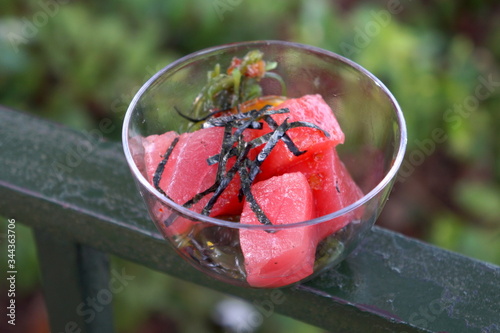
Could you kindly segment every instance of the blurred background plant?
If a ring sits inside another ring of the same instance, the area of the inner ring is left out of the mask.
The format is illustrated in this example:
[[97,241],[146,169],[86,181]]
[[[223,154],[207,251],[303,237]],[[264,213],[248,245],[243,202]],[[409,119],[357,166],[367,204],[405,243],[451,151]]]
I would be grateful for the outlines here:
[[[406,116],[409,134],[407,157],[399,179],[377,224],[481,260],[500,264],[500,143],[497,132],[500,127],[500,75],[498,63],[500,56],[500,3],[492,1],[433,2],[429,1],[293,0],[191,0],[187,1],[121,0],[98,1],[42,0],[18,1],[0,1],[0,104],[53,120],[80,130],[96,128],[100,119],[112,119],[116,126],[109,139],[118,140],[123,116],[130,101],[137,90],[152,74],[176,58],[209,46],[236,41],[262,39],[281,39],[309,44],[333,51],[354,60],[380,78],[397,98]],[[116,327],[119,332],[231,332],[230,328],[223,326],[214,311],[228,297],[169,277],[113,257],[114,265],[124,265],[138,277],[124,292],[116,295],[115,304]],[[19,283],[23,310],[32,320],[27,332],[48,332],[34,244],[30,231],[19,224],[18,247]],[[322,330],[273,314],[255,332],[320,332]],[[250,307],[239,304],[244,313]]]

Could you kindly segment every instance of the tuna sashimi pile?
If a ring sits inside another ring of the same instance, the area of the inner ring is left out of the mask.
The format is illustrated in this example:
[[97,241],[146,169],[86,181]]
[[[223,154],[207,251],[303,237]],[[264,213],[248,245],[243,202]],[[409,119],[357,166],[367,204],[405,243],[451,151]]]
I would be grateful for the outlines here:
[[[163,194],[180,205],[184,205],[196,212],[215,217],[237,216],[242,224],[265,224],[280,225],[305,221],[334,212],[356,201],[363,195],[338,156],[335,147],[344,142],[344,135],[332,111],[320,95],[306,95],[300,98],[274,102],[275,106],[267,107],[268,121],[261,121],[262,126],[246,127],[239,135],[247,143],[276,134],[272,127],[278,128],[284,124],[300,124],[285,131],[287,139],[277,140],[271,150],[266,143],[249,145],[244,159],[233,151],[237,143],[224,141],[229,131],[231,136],[239,129],[226,126],[211,126],[188,133],[179,134],[172,132],[147,137],[144,141],[146,167],[148,180]],[[253,287],[277,287],[302,280],[312,273],[318,243],[350,222],[349,216],[310,226],[287,229],[272,233],[261,230],[239,229],[239,240],[244,259],[247,282]],[[187,233],[195,222],[184,218],[179,218],[167,227],[167,232],[173,235]],[[246,108],[273,103],[273,99],[258,99],[247,104]],[[252,183],[243,185],[243,177],[249,178],[255,164],[260,164]],[[299,154],[290,151],[288,140],[292,141]],[[226,155],[222,156],[221,149],[225,144]],[[298,126],[302,124],[312,124],[316,126]],[[227,182],[224,187],[219,184],[223,181]],[[215,120],[228,116],[222,115]]]
[[[176,108],[178,114],[197,126],[192,131],[180,134],[172,131],[143,138],[144,158],[147,180],[165,197],[197,213],[246,225],[283,225],[306,221],[332,213],[360,199],[363,195],[337,154],[335,146],[344,143],[345,137],[331,108],[319,94],[311,94],[296,98],[287,98],[284,83],[279,75],[268,72],[278,65],[274,62],[264,62],[261,51],[253,50],[242,59],[234,58],[226,72],[221,72],[218,64],[208,75],[208,82],[195,100],[190,115],[198,115],[198,119],[186,116]],[[360,216],[348,214],[335,219],[307,226],[288,228],[273,231],[247,228],[228,228],[232,241],[228,243],[243,259],[235,259],[236,270],[250,287],[280,287],[301,281],[313,273],[317,254],[323,241]],[[186,255],[214,269],[226,269],[221,261],[223,250],[216,251],[217,242],[200,237],[210,225],[179,216],[172,217],[165,206],[158,204],[156,215],[163,232],[170,238],[183,239]],[[263,96],[259,80],[267,77],[278,80],[283,88],[282,96]]]

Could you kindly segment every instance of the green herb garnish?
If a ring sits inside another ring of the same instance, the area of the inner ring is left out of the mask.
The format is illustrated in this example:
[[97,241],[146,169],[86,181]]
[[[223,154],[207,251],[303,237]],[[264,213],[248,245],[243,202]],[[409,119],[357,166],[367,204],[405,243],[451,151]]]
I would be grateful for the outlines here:
[[286,96],[286,88],[283,80],[279,75],[270,71],[277,67],[277,62],[272,62],[264,61],[262,52],[258,50],[252,50],[245,55],[242,59],[234,57],[226,72],[221,72],[220,64],[215,65],[214,70],[208,72],[208,81],[196,98],[193,104],[193,110],[192,114],[194,118],[202,118],[213,112],[228,110],[235,108],[240,104],[244,102],[258,97],[262,95],[262,90],[259,81],[263,78],[273,78],[279,81],[282,88],[282,95]]

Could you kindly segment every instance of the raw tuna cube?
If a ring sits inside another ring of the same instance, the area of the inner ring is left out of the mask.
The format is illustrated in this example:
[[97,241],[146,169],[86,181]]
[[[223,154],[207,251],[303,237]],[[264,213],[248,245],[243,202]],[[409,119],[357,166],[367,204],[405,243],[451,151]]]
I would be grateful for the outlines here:
[[[174,201],[181,205],[192,199],[195,195],[208,189],[215,183],[218,164],[209,165],[206,161],[208,157],[218,154],[221,148],[224,128],[214,127],[196,131],[191,133],[185,133],[180,136],[165,166],[158,186]],[[166,152],[177,135],[171,131],[161,135],[153,135],[144,139],[145,160],[148,180],[153,184],[153,178],[158,166]],[[237,174],[216,202],[210,213],[211,216],[228,215],[237,215],[241,213],[243,203],[238,200],[238,194],[240,187],[239,177]],[[201,200],[189,209],[200,213],[213,194],[208,194]],[[183,221],[184,228],[172,227],[178,231],[182,232],[191,225]],[[228,170],[234,162],[234,158],[228,161]],[[178,218],[174,222],[180,221],[186,219]]]
[[[317,240],[315,227],[298,227],[300,228],[285,229],[272,233],[261,230],[240,229],[240,242],[244,258],[244,262],[247,275],[247,281],[251,286],[260,287],[278,287],[299,281],[312,274]],[[266,215],[274,225],[288,224],[308,220],[314,217],[312,192],[305,176],[300,173],[287,173],[252,185],[252,194]],[[249,203],[245,202],[241,218],[241,224],[260,224]]]
[[[273,108],[275,109],[288,108],[290,112],[281,114],[271,115],[278,126],[286,120],[290,123],[297,121],[303,121],[311,123],[318,126],[331,135],[328,137],[320,130],[308,127],[301,127],[289,129],[287,134],[295,144],[300,151],[307,151],[303,154],[298,156],[294,155],[282,140],[278,142],[262,165],[260,174],[258,178],[260,180],[266,179],[274,175],[279,174],[290,164],[294,164],[308,158],[310,154],[310,148],[315,145],[327,141],[333,146],[344,142],[344,135],[331,109],[321,96],[322,95],[306,95],[300,98],[289,99]],[[254,132],[254,135],[261,135],[271,131],[270,127],[266,123],[261,131]]]
[[144,153],[144,160],[146,168],[146,172],[147,180],[153,185],[153,180],[154,174],[159,164],[162,160],[165,153],[172,143],[174,139],[178,137],[178,133],[171,131],[160,135],[152,135],[147,137],[143,139]]
[[[340,159],[335,149],[328,145],[315,145],[308,158],[300,163],[295,164],[287,168],[285,172],[300,172],[304,174],[312,190],[316,213],[315,217],[319,217],[334,212],[351,204],[361,198],[363,194],[350,175],[344,164]],[[353,220],[360,218],[361,213],[359,210],[352,213],[317,225],[319,241],[339,230]]]
[[[319,94],[313,95],[305,95],[302,97],[293,99],[289,99],[274,108],[288,108],[291,113],[277,114],[271,117],[280,124],[288,117],[289,122],[298,121],[306,121],[321,127],[324,130],[330,134],[330,140],[331,140],[338,144],[344,143],[345,137],[330,107]],[[309,142],[310,138],[301,138],[299,132],[294,135],[292,129],[290,136],[294,136],[305,144]],[[309,131],[317,131],[315,130],[305,128]]]
[[[174,163],[167,163],[159,186],[177,203],[182,204],[193,198],[196,194],[200,193],[211,187],[215,183],[218,166],[218,164],[208,165],[207,160],[208,157],[219,154],[221,149],[224,129],[220,127],[213,127],[211,128],[201,129],[191,133],[185,133],[181,135],[178,143],[171,156]],[[237,197],[240,187],[239,177],[236,175],[232,181],[217,201],[211,212],[211,216],[240,214],[242,208],[242,204]],[[212,196],[212,194],[210,194],[192,207],[191,209],[199,213]],[[231,167],[234,162],[234,158],[228,162],[227,169]]]

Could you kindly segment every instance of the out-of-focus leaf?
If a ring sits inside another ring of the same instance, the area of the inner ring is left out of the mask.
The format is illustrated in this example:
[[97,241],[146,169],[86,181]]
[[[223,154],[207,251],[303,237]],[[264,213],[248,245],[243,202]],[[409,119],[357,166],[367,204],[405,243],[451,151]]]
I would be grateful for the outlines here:
[[472,214],[486,221],[490,221],[497,224],[500,229],[500,189],[498,185],[492,184],[488,184],[470,181],[463,181],[458,184],[456,192],[456,200],[461,207]]
[[500,264],[500,232],[498,229],[494,232],[468,223],[457,216],[452,214],[446,214],[437,217],[434,221],[429,232],[429,241],[438,246],[472,257],[485,261]]

